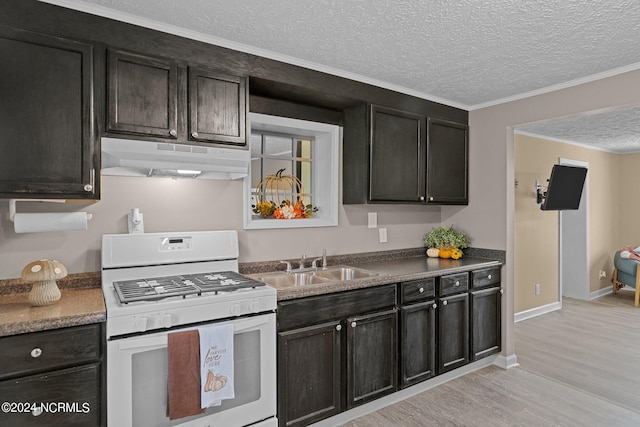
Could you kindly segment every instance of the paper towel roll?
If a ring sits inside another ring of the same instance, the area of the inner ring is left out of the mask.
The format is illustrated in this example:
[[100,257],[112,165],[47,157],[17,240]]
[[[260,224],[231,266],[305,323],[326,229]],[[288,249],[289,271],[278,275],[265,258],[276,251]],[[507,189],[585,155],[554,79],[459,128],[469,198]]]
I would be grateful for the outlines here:
[[72,212],[70,213],[17,213],[14,217],[14,227],[16,233],[47,232],[52,231],[79,230],[87,230],[87,212]]

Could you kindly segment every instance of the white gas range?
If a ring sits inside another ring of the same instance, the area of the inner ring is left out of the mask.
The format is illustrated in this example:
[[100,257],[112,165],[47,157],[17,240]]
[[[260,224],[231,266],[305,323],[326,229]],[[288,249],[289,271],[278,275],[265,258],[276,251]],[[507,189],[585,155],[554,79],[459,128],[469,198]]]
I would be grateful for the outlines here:
[[[268,286],[238,274],[238,244],[236,231],[213,231],[104,235],[102,242],[102,284],[107,312],[107,421],[110,426],[203,426],[212,425],[239,426],[276,426],[276,336],[275,325],[276,291]],[[221,405],[207,408],[205,413],[171,420],[167,415],[167,346],[168,334],[225,322],[231,322],[234,328],[235,398],[222,401]]]

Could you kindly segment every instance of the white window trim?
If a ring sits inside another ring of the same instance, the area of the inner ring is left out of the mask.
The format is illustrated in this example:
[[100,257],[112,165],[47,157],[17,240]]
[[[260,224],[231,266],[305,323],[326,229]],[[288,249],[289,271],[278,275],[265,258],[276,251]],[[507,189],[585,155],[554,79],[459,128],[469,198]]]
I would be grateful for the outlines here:
[[244,183],[243,199],[244,229],[270,229],[338,226],[339,174],[339,127],[335,125],[300,120],[255,113],[248,113],[252,129],[265,131],[314,137],[313,152],[312,184],[313,204],[319,208],[312,218],[296,219],[284,219],[258,218],[253,215],[250,201],[252,188],[250,176],[243,179]]

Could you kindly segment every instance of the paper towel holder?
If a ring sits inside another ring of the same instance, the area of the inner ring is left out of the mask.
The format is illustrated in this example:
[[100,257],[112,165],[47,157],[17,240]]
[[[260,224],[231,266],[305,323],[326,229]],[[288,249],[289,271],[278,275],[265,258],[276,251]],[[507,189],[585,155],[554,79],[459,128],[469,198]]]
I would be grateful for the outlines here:
[[[47,202],[60,203],[64,203],[67,201],[63,199],[9,199],[9,217],[12,222],[14,222],[16,211],[16,202],[20,201],[21,202]],[[92,214],[87,214],[87,220],[90,220],[92,218]]]

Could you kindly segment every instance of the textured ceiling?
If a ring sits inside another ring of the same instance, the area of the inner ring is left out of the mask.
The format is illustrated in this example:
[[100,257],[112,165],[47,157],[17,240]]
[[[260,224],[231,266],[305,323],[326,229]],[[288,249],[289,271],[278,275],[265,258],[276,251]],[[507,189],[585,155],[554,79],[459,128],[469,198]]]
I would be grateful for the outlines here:
[[630,0],[432,0],[428,1],[406,0],[63,0],[43,0],[48,2],[167,31],[186,30],[222,45],[329,72],[470,110],[640,67],[640,1]]

